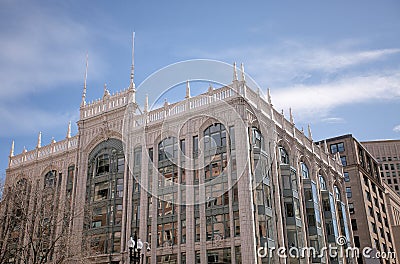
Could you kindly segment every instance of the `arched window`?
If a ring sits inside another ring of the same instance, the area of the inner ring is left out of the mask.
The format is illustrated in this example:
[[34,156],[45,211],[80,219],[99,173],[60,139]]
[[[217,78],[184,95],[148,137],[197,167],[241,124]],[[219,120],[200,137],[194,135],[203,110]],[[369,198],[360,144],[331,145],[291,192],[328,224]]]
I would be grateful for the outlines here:
[[308,179],[309,177],[309,170],[307,166],[304,162],[301,162],[301,171],[303,178]]
[[289,156],[287,152],[284,147],[279,147],[280,153],[280,157],[281,163],[285,164],[289,164]]
[[223,172],[227,165],[226,142],[226,130],[224,124],[217,123],[210,126],[204,130],[204,150],[205,165],[204,169],[205,175],[206,180],[219,176]]
[[334,187],[335,197],[337,201],[341,201],[341,193],[339,188],[335,185]]
[[[227,133],[224,125],[220,123],[215,123],[204,130],[203,134],[204,138],[204,166],[205,188],[205,197],[207,197],[206,212],[206,238],[208,241],[228,237],[230,236],[229,215],[229,203],[228,180],[227,175],[224,171],[227,165],[227,142],[226,137]],[[201,226],[196,224],[196,241],[199,234],[197,227]],[[211,183],[211,180],[218,177],[217,181]]]
[[45,175],[44,183],[44,187],[46,188],[53,187],[55,186],[56,178],[56,171],[54,170],[50,171]]
[[[117,139],[111,138],[97,145],[89,154],[88,160],[86,193],[85,218],[84,227],[85,247],[92,252],[97,252],[101,254],[107,253],[120,252],[120,230],[122,223],[122,208],[124,193],[124,178],[125,172],[124,170],[125,162],[122,142]],[[75,167],[71,166],[68,171],[68,179],[67,184],[72,181]],[[138,201],[134,199],[132,207],[137,206]],[[133,192],[133,197],[137,193]]]
[[327,190],[327,187],[326,182],[323,176],[321,174],[319,175],[320,189],[323,190]]

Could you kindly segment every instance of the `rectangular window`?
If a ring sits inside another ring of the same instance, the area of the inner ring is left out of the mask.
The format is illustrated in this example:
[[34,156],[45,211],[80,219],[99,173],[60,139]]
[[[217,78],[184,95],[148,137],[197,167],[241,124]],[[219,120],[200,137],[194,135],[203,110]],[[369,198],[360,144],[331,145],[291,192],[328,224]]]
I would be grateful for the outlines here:
[[342,156],[340,157],[341,161],[341,162],[343,166],[347,166],[347,161],[346,156]]
[[349,205],[349,212],[350,214],[354,214],[355,212],[354,208],[354,204],[352,203],[347,204]]
[[347,198],[352,198],[352,192],[351,187],[346,187],[346,192]]
[[[193,139],[193,153],[195,154],[197,154],[199,149],[198,142],[198,136],[194,136]],[[196,156],[198,155],[194,155]]]
[[353,231],[354,231],[358,230],[357,223],[356,219],[351,219],[351,223]]
[[95,194],[94,201],[97,201],[104,200],[108,199],[109,191],[109,189],[108,182],[103,182],[95,185]]
[[185,155],[186,151],[185,150],[185,139],[181,139],[183,140],[180,140],[180,143],[181,155]]
[[344,178],[345,182],[349,182],[350,181],[349,174],[348,172],[344,172]]
[[332,144],[330,146],[330,150],[332,155],[333,154],[339,152],[344,152],[345,148],[344,150],[344,143],[342,142],[334,144]]
[[124,172],[124,168],[125,162],[124,158],[118,158],[117,162],[118,164],[118,172]]

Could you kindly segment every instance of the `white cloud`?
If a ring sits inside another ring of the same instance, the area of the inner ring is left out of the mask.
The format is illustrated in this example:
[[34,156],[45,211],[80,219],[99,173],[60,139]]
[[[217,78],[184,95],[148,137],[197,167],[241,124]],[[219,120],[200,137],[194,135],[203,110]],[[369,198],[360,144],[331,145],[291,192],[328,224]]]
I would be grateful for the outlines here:
[[339,117],[326,117],[328,118],[323,118],[321,121],[325,123],[334,124],[345,123],[345,120],[343,118]]
[[[13,22],[11,30],[6,31],[2,31],[0,46],[0,79],[3,81],[0,89],[0,98],[4,100],[12,98],[32,92],[38,92],[53,89],[60,84],[66,84],[78,81],[83,81],[86,48],[87,49],[91,42],[90,32],[82,25],[69,18],[61,16],[57,16],[49,11],[41,10],[34,6],[29,6],[30,12],[26,12],[24,16],[21,16]],[[102,64],[99,60],[92,64],[97,66],[91,68],[91,74],[96,75],[95,67],[100,68]],[[93,52],[89,54],[90,60],[97,60],[96,56]]]
[[296,85],[292,87],[275,90],[272,91],[273,104],[280,108],[286,109],[290,107],[296,112],[299,117],[306,118],[314,117],[315,118],[325,117],[332,108],[347,104],[363,102],[374,100],[387,100],[396,98],[400,98],[400,74],[396,73],[388,74],[378,74],[360,77],[347,77],[328,83],[313,85]]
[[0,106],[0,116],[2,121],[3,127],[10,128],[10,129],[0,130],[0,137],[14,137],[22,135],[37,134],[39,131],[54,132],[54,129],[59,128],[65,127],[65,132],[69,121],[75,122],[79,118],[79,114],[77,111],[72,113],[65,112],[67,113],[50,112],[39,109],[33,107],[27,108],[23,107],[15,108],[11,109],[6,107]]
[[[366,102],[373,100],[391,100],[400,98],[400,75],[397,69],[391,67],[392,62],[399,58],[400,48],[382,49],[361,49],[357,47],[361,45],[360,41],[346,40],[324,46],[308,45],[292,41],[285,41],[276,46],[252,47],[239,49],[235,48],[229,49],[217,54],[203,54],[210,57],[221,57],[229,61],[235,61],[242,57],[246,62],[246,70],[259,84],[262,89],[271,88],[272,98],[273,103],[277,109],[287,109],[291,106],[299,122],[312,119],[330,123],[344,122],[344,120],[329,117],[332,109],[339,106],[354,103]],[[381,62],[385,62],[385,67],[381,67]]]
[[398,125],[394,127],[393,130],[395,132],[400,132],[400,125]]

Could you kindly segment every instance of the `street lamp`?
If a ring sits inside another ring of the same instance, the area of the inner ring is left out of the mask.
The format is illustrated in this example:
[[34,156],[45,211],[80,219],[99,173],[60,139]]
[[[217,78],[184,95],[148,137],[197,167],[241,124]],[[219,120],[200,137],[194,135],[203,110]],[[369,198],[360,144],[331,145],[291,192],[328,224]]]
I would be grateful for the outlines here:
[[133,238],[131,236],[128,242],[129,253],[130,263],[139,264],[140,264],[140,259],[141,257],[140,252],[143,247],[143,243],[140,238],[139,240],[137,237],[136,231]]

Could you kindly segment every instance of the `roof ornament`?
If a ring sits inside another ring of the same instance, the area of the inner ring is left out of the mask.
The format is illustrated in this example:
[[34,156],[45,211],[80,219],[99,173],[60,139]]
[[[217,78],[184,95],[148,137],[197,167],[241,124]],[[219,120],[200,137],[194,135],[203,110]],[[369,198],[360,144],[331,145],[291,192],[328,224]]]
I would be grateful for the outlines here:
[[131,69],[130,80],[130,84],[129,89],[131,89],[135,91],[134,74],[134,46],[135,36],[135,32],[133,32],[132,35],[132,56]]
[[241,63],[241,81],[245,82],[245,78],[244,65],[245,64]]
[[185,99],[187,99],[191,97],[190,84],[188,79],[186,82],[186,94]]
[[108,84],[104,83],[104,93],[103,97],[110,96],[110,93],[108,89],[107,90],[107,85]]
[[148,111],[148,105],[149,103],[148,98],[148,94],[146,94],[145,99],[144,108],[144,112],[147,113]]
[[88,64],[88,52],[86,55],[86,63],[84,79],[84,84],[82,96],[81,107],[85,106],[86,104],[86,98],[87,84],[87,80]]
[[267,100],[269,104],[272,104],[271,96],[270,89],[269,87],[267,90]]
[[329,153],[327,143],[325,138],[324,143],[324,149],[325,153],[329,154],[327,153]]
[[310,124],[308,124],[308,137],[311,141],[312,139],[312,134]]
[[69,121],[67,131],[67,135],[66,136],[67,138],[71,138],[71,121]]
[[236,62],[234,62],[233,67],[234,72],[233,73],[233,81],[238,81],[237,71],[236,66]]
[[214,89],[211,83],[209,83],[208,92],[208,93],[212,93]]
[[41,142],[42,134],[40,131],[38,135],[37,148],[41,148]]
[[292,109],[290,108],[289,107],[290,119],[290,123],[294,124],[294,118],[292,113]]
[[10,157],[13,157],[14,155],[14,149],[15,143],[14,145],[14,141],[13,139],[11,146],[10,153]]

